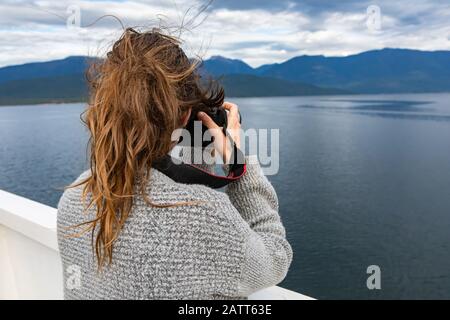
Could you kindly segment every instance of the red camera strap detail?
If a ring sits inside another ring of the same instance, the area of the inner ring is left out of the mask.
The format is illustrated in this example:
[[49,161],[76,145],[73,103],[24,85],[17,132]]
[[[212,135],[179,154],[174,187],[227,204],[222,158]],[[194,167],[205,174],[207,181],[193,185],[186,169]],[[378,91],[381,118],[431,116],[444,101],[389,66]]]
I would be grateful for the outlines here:
[[210,176],[217,179],[223,179],[233,181],[237,180],[243,176],[246,172],[246,164],[239,165],[234,168],[231,168],[227,176],[216,175],[216,174],[207,171],[200,167],[190,164],[186,164],[196,169],[201,171]]

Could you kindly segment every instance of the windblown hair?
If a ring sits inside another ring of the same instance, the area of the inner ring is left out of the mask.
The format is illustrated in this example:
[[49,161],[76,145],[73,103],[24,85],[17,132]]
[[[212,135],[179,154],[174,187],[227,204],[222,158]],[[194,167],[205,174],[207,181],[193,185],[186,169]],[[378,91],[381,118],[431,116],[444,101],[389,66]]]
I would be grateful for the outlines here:
[[129,27],[113,46],[106,58],[93,65],[87,73],[91,91],[89,105],[82,118],[90,133],[89,149],[91,175],[86,179],[71,187],[84,185],[82,201],[86,203],[86,210],[92,207],[96,210],[95,218],[79,225],[85,227],[82,233],[91,231],[93,249],[96,255],[99,269],[112,262],[113,245],[132,210],[134,196],[142,196],[149,205],[161,206],[151,202],[146,193],[152,163],[170,152],[175,143],[171,139],[172,132],[181,126],[182,118],[190,108],[194,110],[223,104],[224,90],[219,86],[206,88],[201,84],[198,68],[198,62],[190,60],[183,51],[178,40],[155,29],[147,32],[139,32]]

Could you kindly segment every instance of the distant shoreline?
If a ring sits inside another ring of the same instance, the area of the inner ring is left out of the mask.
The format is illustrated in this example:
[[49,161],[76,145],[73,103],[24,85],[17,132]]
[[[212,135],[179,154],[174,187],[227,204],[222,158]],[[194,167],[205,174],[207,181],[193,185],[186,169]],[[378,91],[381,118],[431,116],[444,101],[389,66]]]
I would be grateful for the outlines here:
[[[277,98],[300,97],[321,97],[344,96],[384,96],[407,95],[412,95],[410,94],[419,95],[448,94],[450,94],[450,91],[439,91],[435,92],[405,92],[391,93],[393,92],[385,93],[347,93],[321,94],[299,95],[285,95],[263,96],[230,96],[225,99],[238,99],[267,98]],[[5,107],[28,106],[48,105],[69,104],[75,104],[88,103],[87,99],[49,100],[24,100],[15,102],[7,103],[0,101],[0,108]]]
[[60,99],[50,98],[46,99],[44,98],[38,99],[34,99],[30,98],[32,99],[14,99],[3,101],[0,98],[0,107],[13,106],[30,105],[59,104],[82,103],[87,103],[88,99],[86,98],[64,98]]

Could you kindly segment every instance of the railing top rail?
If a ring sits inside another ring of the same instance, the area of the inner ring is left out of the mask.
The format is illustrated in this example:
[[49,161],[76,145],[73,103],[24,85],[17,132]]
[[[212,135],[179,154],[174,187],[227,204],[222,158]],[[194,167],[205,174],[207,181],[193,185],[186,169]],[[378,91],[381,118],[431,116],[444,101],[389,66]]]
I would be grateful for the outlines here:
[[0,224],[18,232],[38,242],[55,250],[58,250],[56,235],[56,209],[51,207],[26,198],[1,190],[0,191]]

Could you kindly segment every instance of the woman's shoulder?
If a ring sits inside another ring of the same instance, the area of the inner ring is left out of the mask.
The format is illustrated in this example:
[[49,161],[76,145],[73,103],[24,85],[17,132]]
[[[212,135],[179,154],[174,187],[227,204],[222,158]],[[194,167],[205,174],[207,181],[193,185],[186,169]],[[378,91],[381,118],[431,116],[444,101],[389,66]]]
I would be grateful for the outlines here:
[[149,188],[147,191],[153,201],[159,204],[164,204],[180,202],[184,202],[192,205],[181,206],[179,210],[196,210],[201,216],[205,215],[215,219],[222,219],[228,223],[235,225],[240,229],[245,222],[231,202],[228,196],[225,192],[202,185],[196,184],[185,184],[176,182],[169,178],[159,171],[155,171],[151,176],[149,183]]
[[58,209],[63,201],[64,202],[74,200],[79,200],[79,197],[81,197],[83,190],[83,184],[79,184],[81,183],[90,176],[91,172],[90,170],[85,170],[87,171],[82,172],[70,185],[66,187],[61,197],[58,205]]
[[225,193],[219,191],[203,185],[195,184],[190,184],[180,183],[175,181],[158,170],[154,169],[151,173],[147,188],[147,192],[154,195],[157,194],[163,197],[166,195],[172,198],[175,196],[180,200],[188,201],[203,200],[211,200],[222,201],[226,199],[227,197]]

